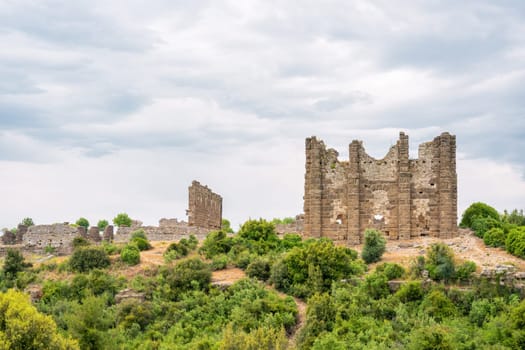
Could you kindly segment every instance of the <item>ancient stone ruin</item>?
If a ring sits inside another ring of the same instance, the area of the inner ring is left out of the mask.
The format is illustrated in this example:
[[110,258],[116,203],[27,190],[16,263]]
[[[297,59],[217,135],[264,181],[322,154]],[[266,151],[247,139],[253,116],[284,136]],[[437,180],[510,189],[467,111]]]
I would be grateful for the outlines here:
[[207,186],[203,186],[197,181],[193,181],[191,186],[189,188],[189,208],[187,211],[189,226],[193,226],[212,229],[220,229],[222,221],[222,197],[219,195],[211,191]]
[[304,236],[309,237],[325,237],[354,244],[362,243],[363,232],[368,228],[374,228],[379,230],[390,239],[407,239],[426,235],[443,238],[449,238],[457,234],[457,185],[456,162],[456,137],[445,132],[433,140],[420,145],[418,159],[409,159],[408,136],[401,132],[397,142],[382,159],[375,159],[366,153],[361,141],[354,140],[349,146],[349,161],[338,160],[338,152],[333,149],[327,149],[323,142],[313,137],[306,139],[306,164],[304,206]]

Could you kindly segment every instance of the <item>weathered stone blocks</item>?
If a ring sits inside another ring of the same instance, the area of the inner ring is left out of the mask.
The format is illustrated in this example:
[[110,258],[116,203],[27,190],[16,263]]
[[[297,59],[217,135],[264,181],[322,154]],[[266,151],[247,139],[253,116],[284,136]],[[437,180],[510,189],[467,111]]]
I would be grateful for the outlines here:
[[383,159],[374,159],[365,152],[362,142],[355,140],[349,145],[349,161],[339,161],[335,150],[326,148],[323,142],[313,137],[306,139],[306,164],[304,206],[304,234],[309,237],[327,237],[337,240],[343,240],[351,244],[361,243],[364,230],[368,228],[380,229],[389,239],[409,239],[416,236],[427,235],[446,238],[457,235],[457,198],[456,143],[455,136],[443,133],[432,141],[420,145],[418,159],[409,159],[408,136],[401,132],[399,139]]

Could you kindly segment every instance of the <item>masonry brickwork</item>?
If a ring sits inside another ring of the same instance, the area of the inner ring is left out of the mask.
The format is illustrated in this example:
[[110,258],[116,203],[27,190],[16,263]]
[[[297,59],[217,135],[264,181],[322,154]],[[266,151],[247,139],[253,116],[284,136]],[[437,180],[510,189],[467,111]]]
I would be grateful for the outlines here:
[[409,159],[408,136],[401,132],[398,140],[383,159],[375,159],[366,153],[361,141],[354,140],[349,146],[349,161],[338,161],[338,152],[333,149],[327,149],[323,142],[314,137],[306,138],[306,164],[304,206],[304,236],[309,237],[325,237],[354,244],[362,243],[364,231],[368,228],[374,228],[379,230],[390,239],[408,239],[424,235],[447,238],[457,235],[457,185],[456,162],[456,140],[455,136],[445,132],[433,140],[420,145],[418,159]]
[[193,181],[189,189],[189,208],[187,211],[189,226],[193,226],[211,229],[220,229],[222,221],[222,197],[219,195],[211,191],[207,186],[203,186],[197,181]]

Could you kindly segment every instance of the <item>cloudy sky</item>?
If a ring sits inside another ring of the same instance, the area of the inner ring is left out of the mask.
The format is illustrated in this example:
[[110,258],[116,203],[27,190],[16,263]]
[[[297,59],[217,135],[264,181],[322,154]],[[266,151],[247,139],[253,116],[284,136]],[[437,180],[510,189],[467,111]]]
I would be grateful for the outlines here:
[[224,215],[236,226],[248,218],[293,216],[302,211],[305,137],[316,135],[346,158],[348,145],[354,139],[362,139],[369,154],[381,159],[403,130],[410,135],[411,155],[417,157],[417,145],[447,131],[457,136],[459,212],[475,201],[485,201],[500,210],[525,207],[525,68],[525,4],[522,0],[480,1],[171,1],[94,1],[0,0],[0,227],[12,227],[29,215],[36,223],[73,222],[82,215],[94,223],[103,217],[110,220],[121,211],[148,224],[156,224],[160,217],[185,218],[188,186],[195,178],[224,197]]

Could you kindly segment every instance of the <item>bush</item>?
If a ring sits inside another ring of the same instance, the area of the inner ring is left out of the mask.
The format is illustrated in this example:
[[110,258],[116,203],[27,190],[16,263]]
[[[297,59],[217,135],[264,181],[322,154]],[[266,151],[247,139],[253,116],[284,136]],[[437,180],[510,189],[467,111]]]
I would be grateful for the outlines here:
[[452,250],[448,246],[443,243],[433,243],[429,248],[427,252],[427,261],[425,266],[429,273],[429,277],[434,280],[443,280],[448,281],[454,277],[455,271],[455,267],[453,259],[454,257]]
[[486,232],[483,238],[484,242],[487,246],[496,247],[501,247],[505,246],[505,239],[506,237],[504,232],[503,229],[499,228],[493,228]]
[[364,261],[368,264],[379,261],[386,249],[386,241],[379,231],[372,229],[366,229],[364,235],[365,240],[361,255]]
[[130,244],[134,245],[141,251],[143,251],[148,250],[152,248],[151,244],[147,240],[140,237],[136,237],[131,240],[130,239]]
[[173,297],[176,297],[178,293],[189,290],[207,289],[211,280],[211,271],[208,265],[199,258],[189,258],[179,262],[173,266],[168,266],[161,270],[162,275],[174,294]]
[[364,272],[365,267],[361,262],[356,260],[357,256],[356,252],[348,248],[335,246],[331,240],[323,239],[313,240],[301,247],[296,247],[292,249],[279,260],[271,266],[271,281],[276,288],[299,297],[307,297],[317,292],[325,292],[329,290],[333,281],[339,281]]
[[228,263],[228,259],[227,255],[223,254],[213,257],[211,265],[212,270],[216,271],[217,270],[221,270],[226,268]]
[[96,247],[83,247],[75,250],[72,255],[69,261],[69,264],[72,269],[79,272],[85,272],[97,268],[104,268],[110,266],[110,260],[108,255],[104,249]]
[[499,221],[491,217],[475,217],[472,222],[471,228],[475,233],[477,237],[483,238],[487,231],[494,228],[500,228],[502,225],[501,221]]
[[381,273],[383,273],[387,278],[389,280],[397,279],[403,277],[405,273],[405,269],[401,266],[397,264],[393,263],[384,263],[382,264],[377,266],[376,268],[376,272]]
[[282,250],[289,250],[297,246],[301,246],[303,242],[302,241],[302,237],[298,234],[286,233],[280,242],[280,246]]
[[518,257],[525,258],[525,225],[517,228],[510,230],[506,238],[505,243],[505,247],[508,252]]
[[232,233],[235,231],[231,228],[231,224],[230,221],[224,218],[222,218],[221,226],[221,230],[227,233]]
[[257,257],[248,265],[246,269],[246,273],[249,277],[256,278],[263,281],[267,281],[270,276],[270,264],[268,260],[264,258]]
[[107,255],[112,255],[120,253],[120,247],[112,243],[111,243],[104,241],[103,240],[102,245],[103,249],[109,254]]
[[129,265],[136,265],[141,262],[140,261],[140,251],[138,247],[136,245],[132,244],[127,244],[122,250],[120,254],[121,258],[122,261]]
[[28,217],[27,217],[22,220],[21,224],[28,227],[33,226],[34,226],[34,222],[32,218]]
[[399,290],[395,294],[399,299],[400,301],[404,303],[422,300],[424,296],[424,291],[421,282],[417,281],[409,281],[401,286]]
[[115,225],[118,227],[130,227],[132,223],[132,219],[125,213],[119,213],[113,220],[114,225]]
[[465,211],[462,216],[460,224],[461,227],[467,227],[472,228],[472,223],[476,217],[481,217],[483,218],[490,217],[497,221],[501,221],[499,213],[492,207],[484,203],[477,202],[470,205]]
[[220,230],[218,231],[213,231],[208,234],[203,242],[202,246],[199,250],[200,253],[204,254],[205,257],[209,259],[216,255],[223,254],[227,254],[233,246],[233,239],[227,236],[226,232]]
[[472,274],[476,271],[476,264],[471,261],[467,261],[457,267],[455,273],[455,277],[460,281],[468,281],[472,278]]
[[81,236],[78,236],[74,238],[72,242],[73,249],[76,249],[81,247],[85,247],[90,245],[90,242],[85,238]]
[[188,255],[189,251],[187,245],[175,242],[173,242],[167,247],[165,252],[164,253],[164,257],[169,261],[177,259]]
[[87,229],[89,228],[89,222],[86,218],[82,217],[75,222],[76,225],[81,226]]

